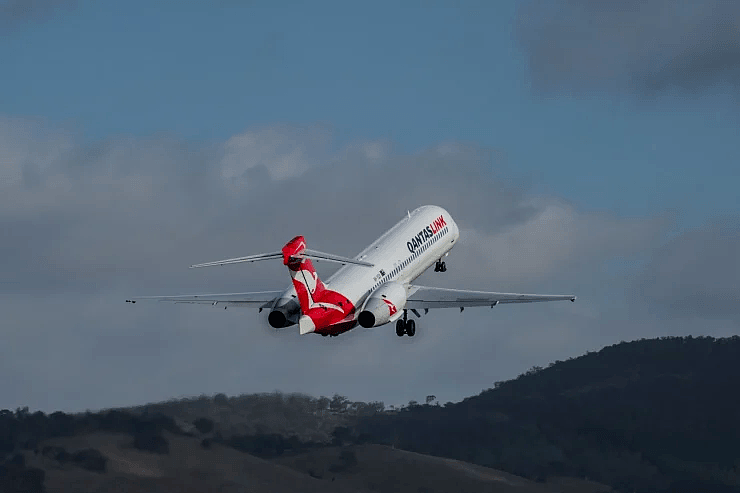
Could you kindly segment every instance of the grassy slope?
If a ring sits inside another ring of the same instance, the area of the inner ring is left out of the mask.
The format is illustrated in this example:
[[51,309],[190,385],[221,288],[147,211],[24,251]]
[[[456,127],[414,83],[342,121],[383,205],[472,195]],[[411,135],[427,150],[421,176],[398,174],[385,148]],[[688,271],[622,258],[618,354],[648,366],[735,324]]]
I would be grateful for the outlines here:
[[[612,491],[606,486],[570,478],[558,484],[541,484],[504,472],[451,459],[430,456],[379,445],[358,445],[347,447],[328,447],[307,453],[277,458],[275,462],[334,482],[351,490],[391,491],[405,491],[426,493],[449,492],[473,492],[484,491],[494,493],[544,493],[562,491],[588,493]],[[356,464],[344,468],[341,455],[352,452],[356,458]]]
[[[140,493],[175,491],[186,493],[221,492],[357,492],[361,493],[409,491],[422,493],[449,492],[550,493],[560,491],[591,493],[609,491],[604,486],[577,481],[565,488],[540,484],[502,472],[458,461],[402,451],[379,445],[367,445],[347,447],[329,447],[293,456],[283,456],[270,462],[214,443],[211,449],[201,449],[199,439],[165,434],[170,446],[170,455],[158,455],[134,449],[129,435],[99,432],[90,434],[47,440],[41,446],[50,445],[63,447],[70,452],[86,448],[97,449],[108,458],[107,472],[103,473],[90,472],[70,464],[62,465],[53,460],[26,451],[28,466],[43,468],[46,472],[46,486],[49,493],[73,491],[81,492],[94,491]],[[352,451],[358,462],[338,472],[330,472],[330,466],[341,463],[340,453]]]
[[61,446],[71,452],[82,448],[95,448],[109,459],[106,473],[89,472],[71,465],[60,466],[56,461],[27,454],[29,466],[42,467],[46,472],[46,486],[48,492],[85,491],[128,492],[133,493],[173,491],[188,492],[225,491],[276,492],[309,492],[342,491],[334,486],[283,466],[215,444],[209,450],[201,449],[199,439],[165,434],[170,444],[170,454],[161,456],[132,448],[132,438],[128,435],[105,433],[95,433],[49,440],[41,444]]

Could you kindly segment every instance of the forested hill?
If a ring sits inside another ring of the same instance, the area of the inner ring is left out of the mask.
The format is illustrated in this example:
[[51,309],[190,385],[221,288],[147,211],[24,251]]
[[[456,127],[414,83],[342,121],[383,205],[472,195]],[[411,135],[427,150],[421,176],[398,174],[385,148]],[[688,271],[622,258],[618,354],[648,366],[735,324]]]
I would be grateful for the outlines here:
[[355,430],[357,434],[413,451],[461,459],[533,478],[561,475],[588,477],[625,491],[740,491],[740,336],[722,339],[703,337],[672,337],[617,344],[583,356],[553,363],[547,368],[534,368],[514,380],[496,383],[495,387],[459,403],[443,406],[411,406],[396,414],[384,414],[362,419]]
[[[461,466],[469,477],[471,468],[452,461],[433,460],[397,449],[470,462],[492,468],[483,474],[488,480],[495,476],[499,488],[512,486],[499,480],[503,471],[547,484],[525,483],[519,491],[604,491],[600,483],[624,492],[740,492],[740,336],[725,339],[676,337],[622,343],[542,368],[535,367],[512,381],[496,382],[492,388],[456,404],[437,405],[430,395],[425,406],[413,402],[401,409],[384,410],[383,403],[351,402],[339,394],[331,398],[279,393],[228,397],[222,394],[196,397],[127,409],[70,415],[58,412],[49,415],[24,409],[0,411],[0,491],[60,491],[85,475],[103,482],[155,470],[170,459],[170,467],[158,471],[149,491],[163,491],[160,484],[187,473],[179,457],[197,455],[214,463],[209,487],[237,480],[217,469],[229,461],[240,464],[254,456],[301,473],[277,490],[265,482],[265,491],[314,491],[296,486],[306,481],[325,492],[336,475],[348,474],[346,488],[357,490],[355,480],[374,492],[382,479],[388,492],[399,489],[393,481],[408,479],[415,474],[403,473],[392,481],[374,476],[374,471],[385,470],[388,454],[398,454],[402,463],[446,464],[458,472],[444,477],[456,485]],[[450,491],[445,487],[417,483],[412,491]],[[253,463],[256,472],[269,467],[263,462]],[[492,492],[490,482],[476,486]],[[367,442],[396,447],[384,448]]]

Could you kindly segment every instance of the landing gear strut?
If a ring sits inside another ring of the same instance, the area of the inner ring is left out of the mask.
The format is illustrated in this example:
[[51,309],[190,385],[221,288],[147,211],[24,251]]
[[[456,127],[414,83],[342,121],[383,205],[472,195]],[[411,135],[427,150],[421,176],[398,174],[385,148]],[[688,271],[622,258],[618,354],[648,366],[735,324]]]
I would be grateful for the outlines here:
[[437,272],[446,272],[446,264],[440,259],[436,262],[434,271]]
[[402,337],[405,333],[412,338],[415,334],[415,320],[408,320],[407,314],[407,310],[404,310],[404,314],[402,319],[399,319],[396,323],[396,332],[397,336]]

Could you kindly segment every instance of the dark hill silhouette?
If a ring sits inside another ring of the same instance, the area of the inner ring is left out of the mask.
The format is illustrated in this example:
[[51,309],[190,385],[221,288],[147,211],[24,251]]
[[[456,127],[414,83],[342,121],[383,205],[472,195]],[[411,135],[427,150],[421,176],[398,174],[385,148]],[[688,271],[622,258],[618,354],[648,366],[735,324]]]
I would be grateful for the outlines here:
[[458,403],[444,406],[409,406],[396,415],[385,414],[361,419],[354,428],[355,436],[427,454],[456,458],[536,479],[564,475],[591,478],[624,491],[740,491],[740,337],[717,339],[706,337],[669,337],[616,344],[580,357],[554,363],[545,369],[536,367],[511,381],[497,382],[494,388]]
[[[157,411],[134,414],[119,409],[77,415],[29,413],[27,409],[0,412],[0,481],[0,492],[89,491],[163,492],[243,491],[288,492],[387,492],[403,490],[436,493],[451,491],[450,486],[462,486],[454,491],[528,493],[556,493],[564,491],[561,480],[540,484],[499,471],[454,461],[448,461],[377,445],[353,445],[345,442],[354,440],[349,427],[337,427],[324,442],[305,441],[295,435],[285,436],[275,432],[222,435],[209,418],[197,418],[192,425]],[[335,401],[348,409],[335,409],[325,418],[334,423],[334,413],[340,413],[343,422],[359,418],[367,407],[338,396]],[[609,491],[608,486],[571,479],[567,491],[594,493]],[[300,403],[302,409],[306,400],[289,397],[280,401]],[[178,402],[174,407],[181,410],[183,404]],[[220,396],[218,406],[226,404]],[[318,417],[311,411],[311,420]],[[275,425],[284,427],[279,419]],[[221,414],[228,421],[229,414]]]
[[[673,337],[617,344],[580,357],[553,363],[546,369],[535,367],[512,381],[496,382],[493,388],[455,404],[435,405],[431,395],[423,406],[413,402],[400,410],[385,411],[382,403],[351,402],[343,396],[315,398],[298,394],[198,397],[127,409],[70,415],[59,412],[49,415],[24,409],[0,411],[0,491],[60,491],[88,483],[98,490],[124,489],[128,491],[207,490],[239,491],[251,487],[258,491],[395,491],[394,486],[405,485],[415,491],[449,491],[452,485],[463,485],[470,491],[605,491],[604,483],[624,492],[740,492],[740,336],[726,339]],[[271,485],[269,477],[284,478]],[[188,464],[202,464],[190,472]]]

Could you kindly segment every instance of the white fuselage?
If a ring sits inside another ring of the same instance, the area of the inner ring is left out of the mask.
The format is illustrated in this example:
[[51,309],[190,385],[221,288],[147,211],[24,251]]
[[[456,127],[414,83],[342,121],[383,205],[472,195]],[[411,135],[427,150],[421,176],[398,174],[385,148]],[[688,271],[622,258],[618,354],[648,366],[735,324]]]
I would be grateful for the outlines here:
[[[575,295],[555,295],[489,292],[422,286],[411,283],[435,262],[435,271],[446,272],[446,266],[443,260],[459,238],[459,229],[449,213],[440,207],[428,205],[418,208],[402,219],[354,258],[308,249],[303,235],[296,236],[278,251],[196,264],[190,267],[206,267],[276,259],[280,259],[287,268],[292,281],[291,287],[283,291],[142,297],[146,299],[182,303],[202,303],[259,307],[260,311],[268,310],[267,321],[272,328],[280,329],[298,324],[299,334],[315,333],[325,336],[335,336],[357,327],[372,328],[394,323],[397,336],[412,336],[416,333],[415,320],[408,318],[408,311],[419,317],[419,311],[434,308],[461,308],[479,306],[495,306],[501,303],[524,303],[566,300],[575,301]],[[344,265],[325,282],[320,279],[312,261],[338,262]],[[137,299],[128,299],[129,303],[136,303]]]
[[[328,289],[339,292],[352,302],[358,312],[367,298],[373,291],[387,282],[394,281],[400,284],[410,283],[436,262],[448,253],[459,237],[459,229],[448,212],[437,206],[423,206],[411,212],[354,258],[371,263],[374,267],[367,267],[355,265],[345,265],[324,282]],[[291,287],[279,298],[282,300],[295,299],[295,288]]]

